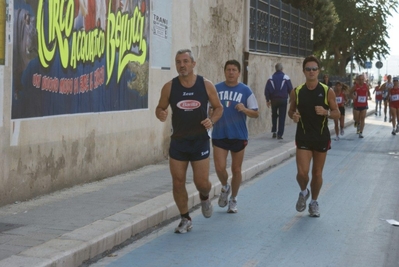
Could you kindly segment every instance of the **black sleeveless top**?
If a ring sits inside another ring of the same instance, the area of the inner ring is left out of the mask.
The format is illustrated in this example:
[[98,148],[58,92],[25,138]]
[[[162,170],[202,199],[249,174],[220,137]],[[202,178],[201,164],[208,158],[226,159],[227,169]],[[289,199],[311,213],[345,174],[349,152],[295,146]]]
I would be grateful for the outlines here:
[[326,109],[329,110],[328,101],[328,86],[323,86],[320,82],[314,90],[309,90],[305,84],[302,85],[295,88],[297,108],[301,116],[300,120],[297,125],[296,140],[304,140],[308,141],[312,140],[317,141],[326,141],[330,140],[330,133],[328,127],[328,118],[325,116],[317,115],[315,110],[315,106],[322,106]]
[[183,87],[177,76],[172,81],[171,91],[170,93],[169,102],[172,109],[172,125],[173,129],[171,138],[176,139],[184,139],[188,140],[201,139],[210,139],[206,128],[201,123],[201,121],[207,118],[208,112],[208,106],[209,98],[205,86],[204,77],[197,75],[196,82],[191,88]]

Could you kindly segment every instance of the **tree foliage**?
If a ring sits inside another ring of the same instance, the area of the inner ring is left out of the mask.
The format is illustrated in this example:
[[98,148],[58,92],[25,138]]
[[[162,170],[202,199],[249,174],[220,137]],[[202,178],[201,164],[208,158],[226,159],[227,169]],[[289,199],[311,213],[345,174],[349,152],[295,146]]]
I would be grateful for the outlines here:
[[380,59],[389,54],[389,47],[386,41],[388,37],[388,30],[387,19],[395,12],[398,5],[397,0],[334,0],[334,4],[340,19],[333,36],[333,40],[330,47],[326,51],[326,59],[332,61],[333,63],[330,69],[334,74],[345,75],[346,66],[351,60],[351,52],[353,52],[353,58],[359,65],[364,67],[365,62],[375,59]]
[[[321,55],[324,68],[330,73],[344,76],[346,71],[346,67],[351,60],[353,51],[353,58],[360,66],[364,66],[365,62],[377,59],[385,58],[389,53],[389,47],[385,39],[389,38],[388,31],[387,19],[395,13],[399,5],[398,0],[297,0],[284,0],[284,2],[288,2],[297,7],[312,14],[318,13],[316,6],[316,2],[327,1],[332,3],[338,16],[338,22],[335,26],[334,30],[327,32],[331,35],[331,39],[323,37],[318,44],[314,46],[314,54]],[[326,18],[314,15],[315,33],[316,34],[326,30],[322,28],[315,28]]]
[[289,4],[293,7],[305,12],[314,18],[314,30],[313,51],[315,55],[319,55],[328,48],[330,42],[334,31],[336,26],[339,21],[338,16],[335,10],[334,4],[329,0],[283,0],[282,2]]

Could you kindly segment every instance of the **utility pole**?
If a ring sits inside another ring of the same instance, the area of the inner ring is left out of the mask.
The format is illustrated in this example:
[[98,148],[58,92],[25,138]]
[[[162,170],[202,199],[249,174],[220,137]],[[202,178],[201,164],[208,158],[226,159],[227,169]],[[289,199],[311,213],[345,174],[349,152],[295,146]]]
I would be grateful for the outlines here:
[[349,85],[350,83],[350,88],[352,88],[353,84],[353,53],[354,55],[353,51],[353,47],[351,47],[350,56],[351,56],[350,71],[350,78]]

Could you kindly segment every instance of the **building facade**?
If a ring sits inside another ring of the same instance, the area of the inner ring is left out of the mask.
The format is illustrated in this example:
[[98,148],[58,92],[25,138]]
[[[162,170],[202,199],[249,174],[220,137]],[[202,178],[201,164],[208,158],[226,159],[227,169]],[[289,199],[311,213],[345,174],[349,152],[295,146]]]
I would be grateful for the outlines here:
[[[118,6],[119,1],[69,1],[61,8],[63,1],[36,1],[14,0],[13,6],[6,6],[8,16],[5,25],[5,62],[0,67],[0,206],[26,200],[62,189],[107,178],[165,160],[167,156],[171,126],[170,119],[165,123],[159,122],[155,116],[155,110],[163,84],[177,75],[174,65],[174,57],[177,50],[184,48],[191,48],[197,61],[195,72],[216,83],[224,80],[223,67],[226,60],[236,59],[242,62],[248,84],[254,92],[259,102],[260,118],[248,121],[250,136],[271,131],[270,110],[267,109],[263,92],[266,81],[274,72],[274,65],[280,61],[295,85],[303,82],[302,57],[251,52],[249,48],[250,0],[175,0],[171,1],[155,0],[127,0],[123,6]],[[50,2],[39,7],[37,2]]]

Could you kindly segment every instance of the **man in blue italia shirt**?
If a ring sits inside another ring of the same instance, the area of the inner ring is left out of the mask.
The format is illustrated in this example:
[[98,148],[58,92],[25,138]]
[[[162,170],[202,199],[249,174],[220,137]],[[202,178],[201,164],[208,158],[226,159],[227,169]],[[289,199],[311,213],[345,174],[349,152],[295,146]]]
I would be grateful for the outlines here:
[[[222,186],[221,192],[218,203],[220,207],[228,206],[227,213],[237,213],[237,195],[242,179],[241,167],[243,161],[245,148],[248,142],[248,132],[246,122],[247,117],[258,118],[258,104],[254,94],[250,88],[244,84],[238,81],[241,69],[240,63],[236,60],[228,60],[225,64],[224,71],[225,77],[225,81],[215,85],[218,95],[224,111],[222,116],[214,125],[212,132],[212,139],[214,158],[215,169]],[[228,174],[226,168],[226,162],[229,151],[231,152],[232,164],[231,168],[232,174],[231,187],[228,183]],[[229,200],[227,199],[231,191],[231,196]]]

